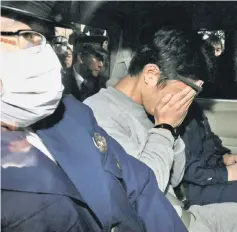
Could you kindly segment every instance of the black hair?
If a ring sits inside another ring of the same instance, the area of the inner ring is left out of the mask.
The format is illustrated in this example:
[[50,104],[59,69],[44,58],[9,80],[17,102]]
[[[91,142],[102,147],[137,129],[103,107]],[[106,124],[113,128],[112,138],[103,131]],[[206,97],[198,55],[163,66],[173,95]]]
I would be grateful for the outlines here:
[[34,30],[40,33],[45,36],[48,41],[51,41],[55,36],[55,30],[54,25],[49,23],[50,22],[43,22],[45,21],[32,17],[34,16],[29,16],[9,11],[10,10],[3,9],[1,13],[2,13],[2,16],[6,17],[19,21],[28,25]]
[[217,75],[218,69],[218,65],[217,60],[215,54],[215,50],[213,46],[206,41],[202,41],[204,42],[201,45],[201,51],[203,55],[205,61],[206,67],[206,71],[207,75],[202,79],[206,82],[208,81],[214,83],[215,83]]
[[172,80],[176,80],[178,75],[191,79],[196,80],[200,79],[202,75],[206,75],[201,72],[205,70],[200,66],[204,66],[203,55],[201,54],[200,43],[200,39],[192,32],[176,30],[174,29],[164,28],[159,30],[151,37],[150,41],[145,41],[148,43],[142,46],[142,48],[137,51],[131,61],[128,71],[129,75],[134,76],[139,74],[148,63],[155,64],[160,68],[161,74],[161,80],[169,79]]
[[223,45],[221,39],[221,38],[216,35],[210,35],[208,39],[207,38],[206,42],[213,46],[220,45],[221,47],[221,49],[223,49]]

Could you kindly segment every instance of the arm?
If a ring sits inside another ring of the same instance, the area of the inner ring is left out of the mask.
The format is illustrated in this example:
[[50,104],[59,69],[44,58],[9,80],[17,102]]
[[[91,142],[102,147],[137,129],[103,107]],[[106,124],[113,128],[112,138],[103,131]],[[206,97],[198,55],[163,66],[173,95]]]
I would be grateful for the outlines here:
[[177,187],[179,185],[183,178],[185,170],[185,164],[186,160],[185,151],[185,145],[182,139],[180,137],[175,141],[174,150],[174,161],[172,171],[171,179],[171,183],[173,187]]
[[124,121],[127,118],[122,115],[118,114],[114,117],[114,110],[107,110],[105,114],[104,107],[100,107],[106,103],[108,106],[108,102],[97,98],[94,105],[93,98],[88,98],[84,103],[91,107],[93,111],[99,125],[112,137],[122,146],[127,153],[138,159],[146,164],[154,171],[157,181],[161,191],[165,191],[169,182],[170,176],[170,172],[173,164],[174,154],[173,148],[174,144],[174,139],[169,131],[161,128],[159,129],[151,129],[148,133],[146,140],[145,144],[140,144],[132,139],[127,132],[125,123],[122,125],[117,121],[119,117],[124,117]]
[[[151,129],[148,134],[141,142],[131,138],[126,130],[126,124],[118,122],[124,119],[126,123],[126,118],[123,114],[114,116],[115,112],[119,112],[118,108],[113,109],[112,113],[109,107],[110,98],[105,99],[94,97],[85,101],[93,110],[99,125],[111,136],[120,143],[127,153],[135,157],[149,166],[154,172],[158,182],[161,191],[165,191],[170,180],[170,172],[173,166],[174,158],[175,154],[174,149],[174,139],[170,131],[161,128],[157,129]],[[169,124],[175,128],[184,118],[193,98],[194,92],[191,88],[187,87],[182,91],[172,96],[170,95],[165,95],[157,104],[154,117],[156,122],[156,125],[160,123],[165,123]],[[105,103],[107,105],[106,112],[104,107]],[[145,144],[140,144],[145,140]],[[144,131],[139,132],[144,134]],[[94,103],[94,99],[96,98]]]
[[160,189],[163,193],[168,185],[170,177],[170,172],[173,164],[174,154],[173,145],[174,147],[174,140],[170,132],[164,129],[152,129],[149,131],[147,140],[145,145],[142,150],[139,150],[138,144],[116,128],[119,126],[111,121],[103,120],[95,113],[95,115],[100,126],[124,148],[127,153],[133,156],[141,161],[151,168],[154,172]]

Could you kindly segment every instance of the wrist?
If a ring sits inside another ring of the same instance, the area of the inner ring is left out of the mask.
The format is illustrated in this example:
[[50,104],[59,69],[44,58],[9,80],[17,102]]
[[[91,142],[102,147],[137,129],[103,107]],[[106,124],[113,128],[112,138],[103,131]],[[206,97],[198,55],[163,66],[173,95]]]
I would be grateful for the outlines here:
[[156,129],[160,129],[159,128],[165,129],[170,131],[175,140],[177,139],[179,135],[177,131],[172,125],[165,123],[159,123],[161,124],[157,124],[153,127]]

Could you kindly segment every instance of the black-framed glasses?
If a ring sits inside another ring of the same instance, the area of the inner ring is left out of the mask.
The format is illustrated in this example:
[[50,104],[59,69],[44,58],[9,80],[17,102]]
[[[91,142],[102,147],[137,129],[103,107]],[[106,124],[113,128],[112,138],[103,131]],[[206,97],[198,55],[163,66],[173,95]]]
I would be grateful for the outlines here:
[[186,78],[183,77],[179,75],[177,77],[178,81],[179,80],[185,84],[190,87],[196,92],[195,97],[197,97],[203,89],[202,87],[197,85],[191,81]]
[[[31,30],[19,30],[15,32],[3,31],[1,31],[0,34],[2,36],[17,36],[17,46],[21,49],[25,49],[34,47],[38,49],[35,50],[35,52],[40,52],[45,46],[47,42],[46,38],[41,34],[35,31]],[[1,38],[1,41],[4,42],[8,43],[8,40],[4,41],[5,40]]]

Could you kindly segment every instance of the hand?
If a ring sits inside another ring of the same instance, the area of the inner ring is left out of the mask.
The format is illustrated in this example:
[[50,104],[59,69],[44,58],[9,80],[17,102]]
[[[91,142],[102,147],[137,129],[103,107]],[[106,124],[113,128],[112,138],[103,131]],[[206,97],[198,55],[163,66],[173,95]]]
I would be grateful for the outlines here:
[[157,104],[155,108],[154,115],[155,121],[155,125],[162,124],[160,123],[165,123],[170,125],[175,128],[181,124],[187,114],[188,109],[192,102],[195,95],[195,91],[191,88],[190,87],[186,87],[185,89],[177,93],[172,96],[171,94],[166,94]]
[[228,176],[228,181],[237,181],[237,163],[235,163],[235,164],[227,166]]
[[237,163],[237,155],[227,154],[226,153],[223,157],[224,164],[227,165],[225,166],[231,165],[235,163]]

